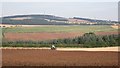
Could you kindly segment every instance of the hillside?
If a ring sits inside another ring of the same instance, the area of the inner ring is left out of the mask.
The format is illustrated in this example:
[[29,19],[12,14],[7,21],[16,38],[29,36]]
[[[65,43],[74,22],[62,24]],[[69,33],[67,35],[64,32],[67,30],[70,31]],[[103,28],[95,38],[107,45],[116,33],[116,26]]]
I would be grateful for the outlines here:
[[84,25],[88,24],[86,25],[98,24],[102,25],[100,24],[104,25],[102,24],[108,24],[106,25],[110,24],[114,24],[117,22],[113,21],[99,20],[94,19],[80,18],[76,17],[70,18],[66,18],[57,16],[49,15],[17,15],[13,16],[8,16],[0,18],[1,20],[2,18],[2,24],[6,24],[19,25],[76,25],[80,24]]
[[[22,25],[20,24],[25,25],[54,25],[59,24],[57,25],[66,24],[65,21],[67,21],[67,19],[62,17],[60,17],[49,15],[15,15],[17,16],[13,16],[3,17],[2,19],[2,23],[5,24],[11,24],[16,25],[17,24]],[[56,23],[56,21],[57,21],[57,22]]]
[[67,21],[67,19],[62,17],[55,16],[51,15],[18,15],[14,16],[8,16],[3,18],[18,18],[31,19],[45,19],[54,20],[63,21]]
[[73,19],[83,20],[91,22],[95,22],[97,24],[113,24],[114,23],[115,24],[119,22],[107,20],[103,20],[93,19],[85,18],[73,17]]

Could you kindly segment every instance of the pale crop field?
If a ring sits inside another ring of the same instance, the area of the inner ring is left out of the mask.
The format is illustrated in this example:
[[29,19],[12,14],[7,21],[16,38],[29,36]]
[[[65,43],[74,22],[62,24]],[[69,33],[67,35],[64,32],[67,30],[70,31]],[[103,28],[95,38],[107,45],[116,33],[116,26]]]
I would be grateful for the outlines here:
[[19,33],[30,33],[45,32],[80,32],[84,33],[91,32],[108,32],[117,31],[117,29],[115,29],[108,25],[54,25],[46,26],[42,25],[44,26],[29,27],[15,27],[7,28],[3,28],[1,29],[5,32],[10,32],[14,33],[12,32]]

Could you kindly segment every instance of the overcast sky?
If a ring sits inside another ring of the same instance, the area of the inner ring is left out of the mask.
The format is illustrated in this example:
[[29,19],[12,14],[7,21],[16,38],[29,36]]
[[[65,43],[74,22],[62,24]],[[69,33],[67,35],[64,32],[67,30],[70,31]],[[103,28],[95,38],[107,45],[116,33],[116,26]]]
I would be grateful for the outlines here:
[[2,3],[2,16],[18,15],[29,14],[47,14],[59,16],[68,17],[78,17],[93,18],[98,19],[113,20],[118,20],[118,4],[117,0],[115,1],[117,2],[6,2]]
[[120,0],[0,0],[2,2],[118,2]]

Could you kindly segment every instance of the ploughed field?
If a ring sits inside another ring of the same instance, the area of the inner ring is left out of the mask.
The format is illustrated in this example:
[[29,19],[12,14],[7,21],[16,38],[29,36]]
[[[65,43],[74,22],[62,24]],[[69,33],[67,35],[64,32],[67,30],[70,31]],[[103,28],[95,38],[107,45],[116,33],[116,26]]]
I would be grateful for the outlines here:
[[114,34],[118,34],[118,30],[111,27],[112,26],[106,25],[58,25],[60,26],[56,25],[43,25],[39,26],[35,26],[29,27],[30,26],[24,27],[26,26],[20,27],[15,27],[7,28],[3,28],[2,30],[5,34],[5,38],[8,40],[47,40],[58,39],[69,38],[73,38],[79,36],[81,36],[85,33],[89,32],[93,32],[98,35],[105,35]]
[[70,38],[74,38],[74,37],[83,35],[83,33],[78,32],[64,33],[52,33],[46,32],[48,33],[44,32],[40,32],[42,33],[6,33],[5,36],[6,34],[6,39],[10,40],[14,40],[12,41],[17,40],[42,40],[40,41],[44,40],[48,40],[59,39]]
[[89,51],[59,51],[55,50],[43,49],[3,49],[2,52],[2,60],[3,66],[117,66],[118,64],[118,54],[119,52],[102,51],[93,51],[95,52]]

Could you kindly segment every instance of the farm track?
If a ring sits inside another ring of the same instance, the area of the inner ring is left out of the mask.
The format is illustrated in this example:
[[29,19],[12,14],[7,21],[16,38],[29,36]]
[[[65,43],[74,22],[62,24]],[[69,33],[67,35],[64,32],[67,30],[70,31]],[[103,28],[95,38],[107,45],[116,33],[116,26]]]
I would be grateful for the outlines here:
[[[115,46],[117,47],[105,47],[91,48],[68,48],[70,47],[66,48],[62,48],[61,46],[61,48],[59,47],[58,46],[56,50],[59,51],[108,51],[119,52],[119,47]],[[40,50],[42,49],[42,50],[46,49],[50,50],[52,48],[48,47],[1,47],[0,49],[19,49],[30,50],[34,50],[32,49],[37,50],[35,49]]]

